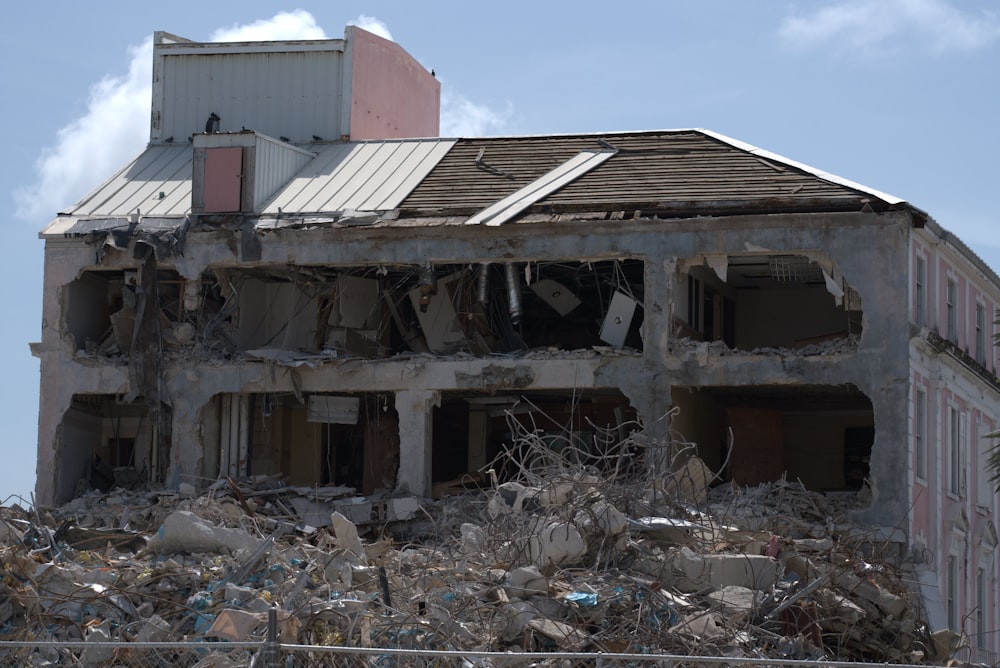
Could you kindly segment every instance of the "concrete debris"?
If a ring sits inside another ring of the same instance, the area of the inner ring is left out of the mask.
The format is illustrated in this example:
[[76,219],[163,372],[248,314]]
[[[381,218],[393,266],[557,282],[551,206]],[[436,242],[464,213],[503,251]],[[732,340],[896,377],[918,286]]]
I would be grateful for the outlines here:
[[509,461],[495,461],[490,487],[436,499],[349,497],[349,491],[286,488],[273,479],[223,480],[196,494],[146,490],[87,494],[58,509],[0,508],[0,640],[88,641],[86,651],[64,649],[58,663],[101,666],[112,655],[101,647],[102,641],[255,640],[266,635],[268,609],[277,607],[282,642],[303,644],[501,651],[530,650],[692,654],[809,660],[946,663],[961,645],[954,636],[928,628],[899,550],[880,529],[850,522],[851,500],[831,498],[783,480],[746,489],[709,481],[700,462],[673,467],[675,480],[639,467],[569,464],[530,470]]

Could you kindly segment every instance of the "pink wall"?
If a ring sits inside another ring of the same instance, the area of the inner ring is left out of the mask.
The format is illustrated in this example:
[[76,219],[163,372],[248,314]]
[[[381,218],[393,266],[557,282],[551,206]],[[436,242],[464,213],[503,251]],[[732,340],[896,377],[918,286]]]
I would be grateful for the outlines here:
[[440,100],[440,82],[397,44],[355,27],[349,27],[353,51],[352,80],[352,98],[350,140],[434,137],[439,136]]

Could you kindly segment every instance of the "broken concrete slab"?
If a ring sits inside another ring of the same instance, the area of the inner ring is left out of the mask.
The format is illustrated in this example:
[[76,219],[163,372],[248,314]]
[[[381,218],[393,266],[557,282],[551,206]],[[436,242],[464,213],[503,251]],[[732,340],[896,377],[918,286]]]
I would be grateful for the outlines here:
[[162,554],[170,554],[180,552],[194,553],[198,552],[231,553],[241,550],[252,552],[257,550],[263,542],[242,531],[214,525],[200,518],[192,512],[180,510],[173,513],[167,517],[157,533],[149,542],[150,551]]

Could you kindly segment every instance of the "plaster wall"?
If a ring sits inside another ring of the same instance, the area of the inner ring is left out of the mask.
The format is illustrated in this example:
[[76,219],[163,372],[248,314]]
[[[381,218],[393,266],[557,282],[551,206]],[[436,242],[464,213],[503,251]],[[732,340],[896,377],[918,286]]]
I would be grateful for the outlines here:
[[435,137],[439,135],[440,101],[440,82],[397,44],[356,27],[349,27],[346,34],[352,50],[350,105],[350,140]]

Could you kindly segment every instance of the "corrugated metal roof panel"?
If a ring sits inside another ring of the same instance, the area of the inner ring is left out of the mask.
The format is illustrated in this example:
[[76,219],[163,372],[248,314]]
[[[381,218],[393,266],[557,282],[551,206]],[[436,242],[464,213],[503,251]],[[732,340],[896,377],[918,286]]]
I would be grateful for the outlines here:
[[313,50],[302,50],[294,46],[280,54],[264,51],[233,51],[225,54],[226,45],[198,44],[171,44],[158,46],[157,53],[162,55],[159,86],[154,87],[154,111],[159,112],[160,124],[154,130],[153,137],[164,138],[172,136],[179,142],[196,133],[203,132],[210,112],[221,116],[220,131],[229,132],[245,127],[273,137],[287,136],[298,142],[307,141],[315,134],[330,138],[341,135],[342,110],[339,103],[344,77],[343,41],[316,42]]
[[184,215],[190,212],[192,161],[192,148],[187,144],[174,146],[168,145],[151,146],[115,175],[62,214],[82,217],[123,217],[138,210],[144,215]]
[[429,173],[454,144],[456,140],[395,140],[331,144],[299,172],[268,204],[264,210],[264,214],[291,213],[335,212],[351,209],[359,211],[379,211],[395,209],[418,183]]

